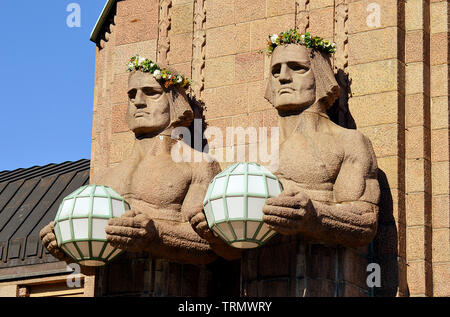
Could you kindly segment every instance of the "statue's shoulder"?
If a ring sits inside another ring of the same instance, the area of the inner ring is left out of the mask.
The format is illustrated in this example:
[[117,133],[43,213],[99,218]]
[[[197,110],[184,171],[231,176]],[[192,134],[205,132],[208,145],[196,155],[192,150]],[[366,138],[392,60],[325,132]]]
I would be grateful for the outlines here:
[[201,152],[191,147],[184,142],[180,142],[180,146],[182,147],[182,154],[178,153],[177,155],[181,155],[180,157],[176,157],[174,161],[181,161],[189,165],[192,172],[192,177],[194,181],[208,182],[216,175],[221,172],[220,164],[213,157],[207,153]]
[[372,143],[369,138],[359,131],[355,129],[349,129],[341,127],[337,125],[338,129],[338,133],[339,141],[343,146],[345,150],[346,155],[354,156],[362,158],[366,158],[368,159],[374,156]]

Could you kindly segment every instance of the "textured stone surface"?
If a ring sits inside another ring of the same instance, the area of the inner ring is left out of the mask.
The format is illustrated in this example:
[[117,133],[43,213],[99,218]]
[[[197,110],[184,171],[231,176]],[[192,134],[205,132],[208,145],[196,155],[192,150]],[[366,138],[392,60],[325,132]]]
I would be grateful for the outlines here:
[[449,161],[450,154],[449,151],[449,129],[441,129],[437,130],[431,130],[431,158],[432,162],[438,162]]
[[204,101],[208,106],[205,113],[207,120],[214,118],[239,114],[247,112],[248,100],[248,90],[246,84],[235,85],[222,87],[211,89],[206,89],[204,93]]
[[433,228],[450,228],[450,214],[449,210],[450,202],[448,195],[441,195],[437,196],[433,196],[432,201],[433,215],[432,219],[433,223]]
[[310,11],[309,17],[310,25],[309,31],[314,35],[317,35],[324,38],[331,40],[333,36],[333,29],[328,26],[334,23],[334,7],[327,7],[329,8],[318,9]]
[[250,23],[242,23],[244,24],[232,25],[210,29],[207,30],[206,35],[208,44],[206,48],[206,58],[213,58],[233,54],[247,52],[250,50]]
[[269,17],[295,13],[295,0],[267,0],[267,16]]
[[448,53],[448,45],[449,37],[448,33],[444,32],[443,33],[431,34],[430,45],[431,65],[433,65],[446,64],[448,60],[447,61],[449,51]]
[[449,31],[448,27],[449,15],[449,6],[448,2],[441,2],[437,3],[434,3],[430,5],[430,13],[431,17],[430,24],[430,30],[431,34],[440,33]]
[[189,33],[193,31],[193,2],[179,5],[173,5],[171,11],[171,27],[170,34],[180,34]]
[[235,81],[235,58],[232,54],[228,56],[220,57],[212,59],[207,59],[205,69],[205,88],[211,88],[229,85],[233,84]]
[[431,128],[434,129],[438,129],[447,128],[448,130],[449,122],[449,116],[448,99],[447,95],[442,97],[438,97],[432,98],[431,107]]
[[396,58],[397,54],[397,39],[398,27],[389,27],[384,29],[380,29],[357,33],[349,35],[348,49],[349,59],[349,64],[352,65],[366,63],[380,60]]
[[397,134],[397,124],[389,124],[385,125],[371,126],[358,129],[371,140],[373,148],[377,157],[383,157],[388,156],[397,155],[398,151],[397,146],[398,139]]
[[349,71],[352,82],[352,92],[353,96],[357,96],[385,92],[390,91],[394,91],[398,89],[398,66],[396,60],[386,60],[384,61],[380,61],[357,65],[349,66]]
[[431,95],[432,97],[443,96],[448,96],[448,90],[449,86],[448,79],[449,81],[448,69],[448,65],[443,64],[445,65],[441,65],[431,66]]
[[[190,62],[192,58],[192,34],[178,34],[170,36],[171,45],[170,49],[168,53],[168,60],[169,64],[177,64],[185,62]],[[184,72],[182,73],[186,76],[189,75]]]
[[433,230],[433,236],[432,240],[434,241],[432,251],[433,249],[433,261],[438,262],[450,262],[450,243],[448,243],[450,240],[450,229],[446,228],[442,229],[437,229]]
[[266,14],[266,0],[253,0],[251,1],[235,1],[235,23],[240,23],[265,18]]
[[450,292],[450,283],[449,285],[448,281],[450,278],[450,263],[441,263],[437,264],[433,264],[433,285],[434,291],[433,295],[436,296],[449,296]]
[[432,175],[439,175],[439,177],[435,177],[433,180],[432,187],[433,193],[434,195],[445,194],[449,194],[450,188],[449,179],[450,181],[449,170],[450,167],[448,161],[443,161],[445,162],[434,162],[432,166]]
[[264,72],[264,54],[257,52],[250,53],[240,54],[236,55],[235,64],[235,81],[238,83],[255,81],[262,80],[264,77],[263,70]]
[[358,128],[369,126],[380,125],[392,123],[397,123],[398,119],[398,96],[396,92],[388,92],[386,93],[374,94],[351,98],[349,101],[349,106],[350,112],[353,117]]
[[234,6],[235,0],[209,0],[205,2],[206,6],[206,9],[208,16],[206,23],[207,29],[211,28],[230,24],[235,23],[235,8]]

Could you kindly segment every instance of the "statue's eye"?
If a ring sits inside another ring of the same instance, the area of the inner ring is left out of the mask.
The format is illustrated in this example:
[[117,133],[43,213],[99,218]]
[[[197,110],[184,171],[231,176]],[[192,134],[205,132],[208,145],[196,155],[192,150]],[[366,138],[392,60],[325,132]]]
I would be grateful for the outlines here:
[[272,74],[274,77],[278,77],[280,75],[281,69],[281,65],[279,64],[275,65],[272,68]]
[[142,90],[145,95],[152,98],[156,99],[160,97],[162,93],[162,90],[160,90],[150,87],[144,87]]
[[134,100],[136,96],[137,90],[135,89],[133,89],[129,91],[128,94],[130,100]]
[[307,71],[308,69],[303,65],[299,63],[295,62],[290,62],[289,64],[288,62],[288,67],[294,71],[301,73],[303,73]]

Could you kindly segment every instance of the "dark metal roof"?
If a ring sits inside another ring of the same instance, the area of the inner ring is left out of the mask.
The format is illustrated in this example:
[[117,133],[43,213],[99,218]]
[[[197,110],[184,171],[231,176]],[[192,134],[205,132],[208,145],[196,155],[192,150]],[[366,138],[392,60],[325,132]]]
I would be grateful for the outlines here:
[[62,199],[80,187],[89,183],[90,160],[83,159],[78,161],[32,167],[0,172],[0,279],[2,274],[1,269],[28,265],[55,262],[59,261],[45,251],[38,235],[42,228],[54,219]]

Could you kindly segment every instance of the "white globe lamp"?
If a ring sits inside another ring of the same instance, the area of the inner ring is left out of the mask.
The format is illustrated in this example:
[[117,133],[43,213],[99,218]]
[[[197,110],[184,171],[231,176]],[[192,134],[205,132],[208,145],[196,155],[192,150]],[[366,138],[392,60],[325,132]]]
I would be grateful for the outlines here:
[[267,198],[278,196],[282,190],[282,186],[277,177],[264,167],[255,163],[249,163],[246,162],[233,164],[215,177],[211,182],[204,200],[203,205],[208,224],[211,230],[230,245],[237,248],[247,249],[259,247],[276,234],[276,232],[272,230],[264,223],[262,210]]
[[63,199],[54,221],[54,230],[59,247],[81,265],[90,266],[99,266],[104,265],[122,252],[121,250],[113,247],[107,242],[105,228],[110,218],[119,217],[123,214],[128,206],[124,199],[112,189],[106,186],[94,185],[87,185],[78,189]]

